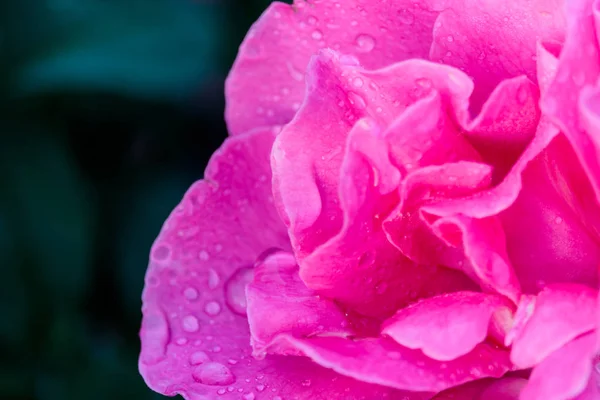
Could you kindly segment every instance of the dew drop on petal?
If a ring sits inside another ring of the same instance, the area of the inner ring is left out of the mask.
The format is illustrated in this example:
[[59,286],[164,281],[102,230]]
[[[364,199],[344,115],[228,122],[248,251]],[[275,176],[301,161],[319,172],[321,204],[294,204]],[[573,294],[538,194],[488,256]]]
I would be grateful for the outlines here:
[[208,285],[209,289],[214,289],[219,285],[220,281],[220,279],[218,273],[213,269],[211,267],[208,271]]
[[198,298],[198,291],[193,287],[187,287],[184,291],[183,293],[185,298],[190,301],[195,300]]
[[199,327],[199,323],[197,318],[196,317],[192,315],[187,315],[189,316],[184,317],[182,321],[183,330],[192,333],[198,331]]
[[197,352],[192,353],[189,358],[189,363],[192,365],[198,365],[210,361],[209,357],[205,352],[201,351],[197,351]]
[[367,34],[359,34],[355,39],[355,44],[358,50],[362,52],[370,52],[374,48],[376,43],[375,39],[371,36]]
[[211,316],[215,316],[219,314],[221,310],[221,307],[219,303],[215,301],[209,301],[205,306],[204,310],[207,315]]
[[167,260],[169,257],[171,252],[169,247],[164,245],[160,245],[156,247],[152,253],[152,257],[154,261],[159,261],[159,262]]
[[228,385],[235,382],[235,376],[228,367],[220,363],[214,362],[206,362],[195,368],[192,374],[193,378],[198,382],[208,385]]
[[244,267],[237,270],[229,279],[225,284],[225,300],[228,307],[236,314],[246,316],[246,286],[252,281],[254,273],[252,268],[248,267]]

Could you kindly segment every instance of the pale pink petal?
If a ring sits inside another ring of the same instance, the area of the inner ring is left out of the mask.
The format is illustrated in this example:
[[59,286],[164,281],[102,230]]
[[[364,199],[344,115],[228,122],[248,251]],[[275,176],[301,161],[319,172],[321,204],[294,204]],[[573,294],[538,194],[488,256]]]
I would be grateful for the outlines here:
[[433,35],[434,39],[430,53],[430,59],[460,68],[472,76],[475,82],[475,89],[472,99],[471,107],[475,111],[479,110],[484,101],[491,92],[503,79],[526,75],[533,81],[536,77],[536,45],[538,40],[562,40],[564,33],[563,0],[499,1],[457,0],[449,3],[450,7],[443,11],[437,19]]
[[556,75],[556,71],[558,67],[558,59],[562,47],[562,43],[553,41],[548,41],[544,42],[538,42],[537,49],[537,81],[541,94],[544,95],[554,79]]
[[460,384],[486,377],[500,377],[511,368],[506,351],[486,344],[480,344],[469,353],[454,360],[443,362],[430,359],[420,351],[408,349],[389,339],[375,339],[351,340],[333,337],[318,337],[301,339],[283,335],[279,340],[288,342],[319,364],[332,369],[341,374],[363,381],[415,392],[424,392],[435,393]]
[[449,389],[433,397],[432,400],[519,400],[519,395],[522,389],[527,383],[526,379],[515,377],[504,377],[499,379],[483,379],[467,383],[457,387]]
[[550,355],[534,368],[528,383],[521,393],[521,400],[558,400],[571,399],[585,391],[592,371],[592,360],[596,352],[595,339],[594,334],[588,333],[570,342]]
[[592,331],[596,327],[597,301],[598,291],[581,285],[569,284],[554,284],[545,288],[538,294],[532,315],[524,325],[516,328],[515,337],[512,343],[511,354],[511,361],[519,368],[523,369],[533,367],[549,355],[580,335]]
[[440,0],[430,0],[415,2],[411,0],[399,0],[392,2],[381,0],[371,1],[367,4],[358,0],[332,1],[310,1],[298,0],[292,5],[274,2],[264,13],[247,34],[226,83],[226,117],[230,133],[236,135],[254,127],[287,123],[291,120],[304,98],[305,73],[310,57],[321,49],[330,48],[345,54],[354,56],[369,69],[382,68],[399,61],[414,58],[427,58],[431,42],[434,21],[438,14]]
[[299,277],[297,264],[292,254],[280,251],[272,253],[254,267],[254,278],[247,288],[247,311],[254,352],[256,356],[264,356],[265,346],[281,333],[288,333],[298,337],[303,337],[321,334],[347,336],[353,333],[342,310],[331,301],[320,297],[306,287]]
[[143,315],[139,369],[149,387],[158,392],[171,396],[178,394],[189,400],[225,399],[232,400],[259,398],[262,393],[285,399],[295,396],[320,400],[342,399],[350,392],[358,397],[404,399],[406,394],[340,376],[304,358],[271,356],[259,361],[253,359],[245,307],[245,287],[252,275],[252,267],[256,259],[264,250],[274,246],[289,250],[285,229],[271,202],[269,152],[276,132],[270,129],[257,131],[228,140],[214,155],[205,173],[205,180],[194,184],[168,219],[153,247],[143,295]]
[[442,361],[453,360],[472,351],[477,345],[485,340],[488,335],[488,328],[495,313],[505,310],[512,312],[513,306],[507,299],[497,295],[472,292],[455,292],[422,300],[400,310],[383,324],[382,333],[389,336],[403,346],[412,349],[421,349],[423,353],[433,359]]

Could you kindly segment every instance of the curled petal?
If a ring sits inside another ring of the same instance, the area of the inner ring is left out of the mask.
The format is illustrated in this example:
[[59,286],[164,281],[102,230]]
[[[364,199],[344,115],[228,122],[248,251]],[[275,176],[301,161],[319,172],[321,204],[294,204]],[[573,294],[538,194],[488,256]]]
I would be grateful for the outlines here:
[[528,383],[521,393],[521,400],[562,400],[575,398],[586,391],[592,371],[592,359],[597,351],[594,334],[588,333],[570,342],[554,352],[534,368]]
[[226,118],[231,135],[237,135],[255,127],[288,123],[297,111],[304,97],[305,73],[310,58],[321,49],[330,48],[355,57],[362,64],[371,69],[381,68],[396,62],[413,58],[426,59],[432,39],[433,23],[438,14],[440,0],[427,0],[416,3],[411,0],[401,0],[390,2],[383,0],[371,1],[368,6],[357,0],[346,0],[342,2],[296,0],[292,6],[274,1],[250,30],[240,48],[239,53],[226,82]]
[[472,292],[456,292],[422,300],[399,311],[384,323],[382,333],[389,336],[404,347],[422,350],[424,354],[436,360],[445,361],[455,359],[470,352],[488,336],[488,328],[495,313],[504,309],[512,313],[512,305],[508,300],[497,295]]
[[[554,284],[543,289],[538,295],[531,315],[523,326],[517,326],[511,350],[511,361],[519,368],[525,369],[535,366],[549,355],[580,335],[592,331],[596,327],[597,301],[597,291],[581,285],[569,284]],[[527,306],[526,302],[523,306]]]

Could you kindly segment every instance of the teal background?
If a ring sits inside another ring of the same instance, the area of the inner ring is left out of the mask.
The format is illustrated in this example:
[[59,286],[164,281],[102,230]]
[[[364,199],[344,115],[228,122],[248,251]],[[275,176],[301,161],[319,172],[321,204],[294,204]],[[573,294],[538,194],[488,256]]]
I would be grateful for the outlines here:
[[0,5],[0,323],[0,399],[71,399],[86,400],[162,398],[149,390],[137,372],[141,294],[150,245],[166,217],[192,182],[201,177],[209,156],[225,138],[223,82],[247,29],[270,1],[259,0],[1,0]]

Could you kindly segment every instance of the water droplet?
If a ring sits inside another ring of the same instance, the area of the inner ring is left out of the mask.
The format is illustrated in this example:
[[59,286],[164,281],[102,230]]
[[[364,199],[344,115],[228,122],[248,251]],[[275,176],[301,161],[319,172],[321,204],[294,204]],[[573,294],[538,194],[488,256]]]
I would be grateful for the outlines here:
[[235,382],[235,377],[229,368],[220,363],[214,362],[208,362],[200,365],[193,371],[192,375],[195,380],[206,385],[227,385]]
[[366,108],[366,102],[364,98],[360,95],[357,93],[353,92],[349,92],[348,95],[349,102],[357,108],[362,110],[362,109]]
[[237,360],[233,359],[228,359],[228,363],[232,365],[236,365],[238,362]]
[[217,353],[218,353],[222,350],[221,346],[217,345],[215,345],[212,350],[212,352]]
[[358,265],[361,267],[370,266],[375,260],[374,253],[370,251],[367,251],[360,256],[358,261]]
[[244,267],[237,270],[229,279],[225,284],[225,299],[228,306],[234,313],[246,316],[246,297],[245,293],[246,287],[253,279],[253,269],[248,267]]
[[316,17],[312,16],[308,16],[307,21],[308,24],[311,25],[315,25],[317,22],[318,21]]
[[311,37],[316,40],[318,40],[322,39],[323,35],[321,31],[319,30],[314,30],[312,33]]
[[486,53],[482,51],[482,52],[479,53],[478,58],[480,60],[484,60],[486,57]]
[[183,330],[191,333],[196,332],[199,328],[199,324],[198,320],[195,316],[191,315],[187,315],[189,316],[184,317],[182,321]]
[[301,383],[303,387],[304,386],[307,387],[311,385],[311,380],[307,379],[305,381],[304,379]]
[[211,301],[206,304],[204,309],[205,313],[211,316],[215,316],[219,314],[221,310],[221,307],[219,303],[215,301]]
[[447,37],[447,41],[449,42],[453,42],[454,39],[452,35],[450,35]]
[[189,287],[185,289],[183,293],[185,298],[191,301],[192,300],[196,300],[198,297],[198,292],[195,288],[191,287]]
[[210,257],[207,251],[203,250],[201,251],[200,251],[198,256],[200,260],[204,261],[208,261]]
[[415,81],[417,85],[423,88],[428,89],[432,87],[432,82],[430,79],[426,78],[419,78]]
[[188,341],[187,338],[179,338],[176,340],[176,344],[181,346],[185,345]]
[[243,398],[245,400],[254,400],[255,398],[255,397],[254,393],[250,392],[250,393],[244,395]]
[[259,392],[260,392],[264,391],[265,387],[265,385],[264,384],[260,384],[256,386],[256,390]]
[[560,217],[556,217],[555,219],[555,223],[557,224],[561,224],[563,221],[564,220]]
[[222,395],[226,393],[226,389],[222,388],[218,390],[217,389],[217,394]]
[[400,22],[407,25],[411,25],[414,23],[415,17],[413,13],[409,10],[407,9],[401,9],[398,13],[398,17]]
[[357,87],[358,88],[362,87],[364,83],[362,79],[359,77],[357,77],[353,79],[353,86]]
[[197,365],[210,361],[209,357],[205,352],[201,351],[197,351],[197,352],[192,353],[189,358],[189,363],[192,365]]
[[524,104],[526,103],[528,98],[529,98],[529,91],[528,91],[526,86],[522,85],[517,91],[517,100],[520,104]]
[[220,281],[220,279],[218,273],[213,269],[211,267],[208,271],[208,285],[209,289],[214,289],[219,285]]
[[304,79],[304,74],[299,70],[290,62],[288,61],[286,64],[288,71],[293,79],[297,81],[303,81]]
[[169,247],[164,245],[160,245],[156,247],[152,253],[153,260],[156,261],[164,261],[168,259],[170,255],[171,252]]
[[371,36],[367,34],[361,34],[356,37],[355,41],[356,47],[357,47],[359,51],[366,52],[370,52],[374,48],[376,43],[375,39]]

